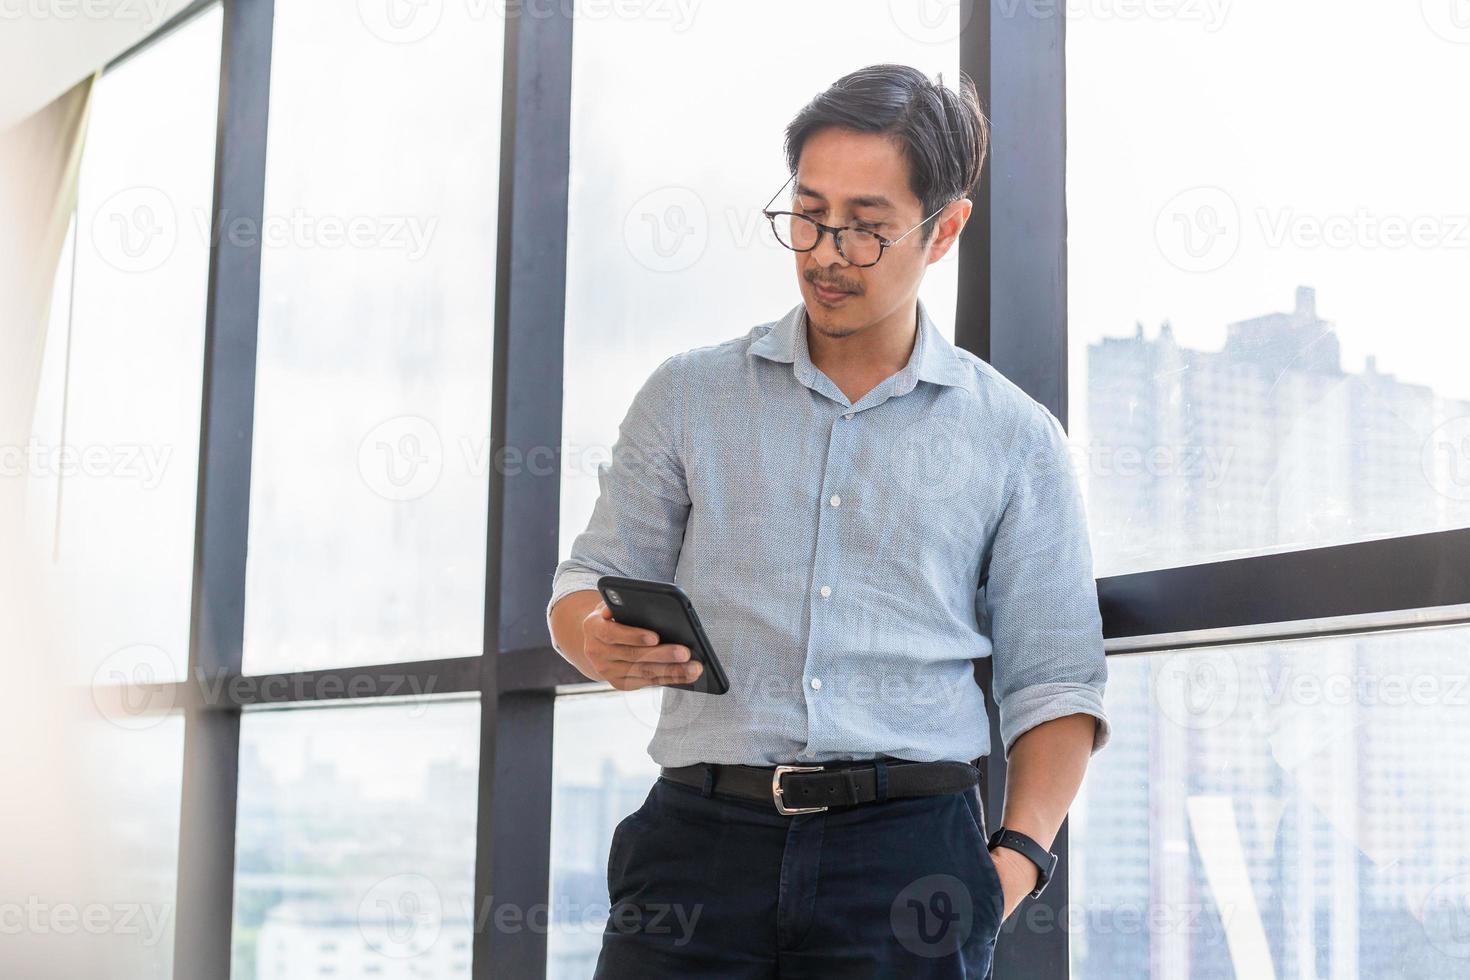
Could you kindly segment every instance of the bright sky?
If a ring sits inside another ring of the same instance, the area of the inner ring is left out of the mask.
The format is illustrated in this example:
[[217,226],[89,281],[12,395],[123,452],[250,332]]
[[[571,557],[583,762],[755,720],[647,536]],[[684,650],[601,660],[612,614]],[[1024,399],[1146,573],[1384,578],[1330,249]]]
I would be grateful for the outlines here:
[[[1318,0],[1161,0],[1148,6],[1172,16],[1123,18],[1114,12],[1145,6],[1115,0],[1070,3],[1067,47],[1070,324],[1078,338],[1129,334],[1139,319],[1150,337],[1167,317],[1184,345],[1217,348],[1227,322],[1292,307],[1296,285],[1316,287],[1319,314],[1337,324],[1347,370],[1360,370],[1364,354],[1376,353],[1378,368],[1451,395],[1470,393],[1464,365],[1470,358],[1470,201],[1464,177],[1470,142],[1459,99],[1470,87],[1470,18],[1454,19],[1451,0],[1391,4]],[[1424,242],[1390,245],[1395,225],[1418,220]],[[1205,225],[1217,216],[1222,234],[1206,249]],[[1198,258],[1182,251],[1184,231],[1193,232]],[[1321,244],[1312,234],[1344,233],[1334,244]],[[1074,345],[1074,380],[1080,377],[1080,343]]]

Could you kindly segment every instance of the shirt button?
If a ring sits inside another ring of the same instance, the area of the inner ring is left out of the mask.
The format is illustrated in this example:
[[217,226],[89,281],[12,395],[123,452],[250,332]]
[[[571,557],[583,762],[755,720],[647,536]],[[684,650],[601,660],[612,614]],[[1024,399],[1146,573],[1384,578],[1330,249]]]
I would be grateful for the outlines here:
[[832,591],[831,587],[827,585],[823,585],[820,589],[820,593],[823,598],[827,598],[830,597]]
[[853,413],[849,412],[844,414],[843,418],[850,420],[854,417]]
[[810,685],[814,690],[819,690],[822,686],[822,682],[820,678],[812,678]]
[[830,503],[832,507],[839,507],[841,504],[841,499],[840,495],[835,494],[830,497]]

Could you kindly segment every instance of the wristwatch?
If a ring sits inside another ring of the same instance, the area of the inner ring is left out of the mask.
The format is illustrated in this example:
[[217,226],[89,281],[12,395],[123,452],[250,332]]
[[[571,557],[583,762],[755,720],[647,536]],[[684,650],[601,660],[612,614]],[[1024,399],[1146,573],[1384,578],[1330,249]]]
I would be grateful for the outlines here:
[[1040,872],[1038,882],[1034,890],[1030,892],[1030,897],[1034,898],[1039,896],[1055,872],[1059,857],[1054,853],[1048,851],[1032,838],[1018,831],[1000,827],[990,837],[987,842],[989,849],[999,846],[1009,848],[1019,852],[1036,865]]

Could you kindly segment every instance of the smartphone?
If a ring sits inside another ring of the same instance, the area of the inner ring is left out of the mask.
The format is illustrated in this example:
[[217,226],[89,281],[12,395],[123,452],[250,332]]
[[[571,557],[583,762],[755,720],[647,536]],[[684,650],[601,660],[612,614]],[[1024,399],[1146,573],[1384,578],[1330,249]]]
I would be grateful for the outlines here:
[[690,662],[698,661],[704,665],[700,675],[690,682],[662,686],[702,693],[723,694],[729,690],[728,679],[706,636],[691,600],[679,586],[673,583],[606,575],[598,578],[597,587],[614,620],[622,624],[653,631],[658,635],[660,644],[673,643],[685,646],[691,651]]

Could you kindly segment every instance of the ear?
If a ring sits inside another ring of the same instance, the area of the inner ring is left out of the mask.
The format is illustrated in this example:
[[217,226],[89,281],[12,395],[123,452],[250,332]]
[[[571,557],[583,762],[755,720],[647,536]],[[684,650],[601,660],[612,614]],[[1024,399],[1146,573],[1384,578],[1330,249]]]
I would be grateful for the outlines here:
[[935,219],[936,232],[928,244],[927,263],[932,264],[942,259],[956,242],[972,210],[973,202],[967,198],[960,198],[950,203]]

